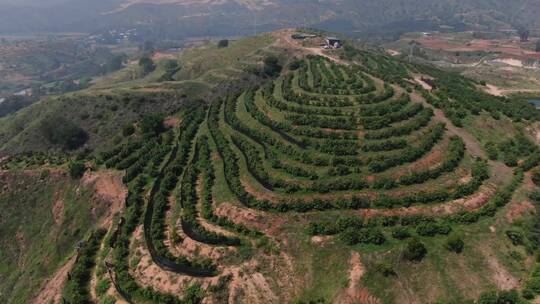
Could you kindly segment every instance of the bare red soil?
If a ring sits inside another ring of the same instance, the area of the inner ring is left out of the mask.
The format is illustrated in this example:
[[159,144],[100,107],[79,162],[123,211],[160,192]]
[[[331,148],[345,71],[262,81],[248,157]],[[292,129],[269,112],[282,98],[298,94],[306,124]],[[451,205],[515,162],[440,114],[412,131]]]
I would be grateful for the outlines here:
[[122,174],[117,171],[101,171],[97,172],[87,172],[81,180],[81,186],[90,187],[94,189],[93,201],[94,205],[93,210],[94,216],[99,212],[103,212],[105,213],[99,216],[103,219],[101,223],[102,227],[109,227],[112,223],[113,216],[124,208],[128,191],[122,180]]
[[362,264],[360,258],[360,254],[357,252],[353,252],[349,261],[350,266],[349,273],[349,284],[345,291],[338,296],[333,303],[340,304],[379,304],[382,302],[372,295],[370,293],[366,288],[361,285],[361,280],[365,272],[364,266]]
[[75,263],[75,256],[74,256],[63,266],[48,280],[44,284],[39,292],[37,296],[32,303],[37,304],[48,304],[52,303],[57,304],[61,302],[62,289],[67,279],[69,273],[73,267]]
[[434,37],[429,37],[427,38],[422,38],[417,40],[419,43],[428,48],[435,49],[439,49],[452,52],[467,52],[482,51],[507,54],[519,58],[525,58],[540,59],[540,53],[523,49],[518,42],[511,40],[483,40],[481,39],[473,40],[465,45],[452,44],[440,38]]

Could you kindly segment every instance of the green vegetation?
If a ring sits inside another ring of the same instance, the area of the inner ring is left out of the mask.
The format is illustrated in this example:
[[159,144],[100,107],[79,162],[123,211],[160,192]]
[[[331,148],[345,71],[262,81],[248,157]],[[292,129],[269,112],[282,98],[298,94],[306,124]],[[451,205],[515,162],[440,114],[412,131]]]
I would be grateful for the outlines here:
[[61,116],[52,116],[54,117],[49,117],[42,120],[39,127],[42,131],[45,138],[52,144],[57,145],[64,149],[71,150],[77,149],[87,141],[89,135],[84,130],[77,125]]
[[151,58],[147,57],[142,57],[139,61],[139,65],[142,71],[142,75],[146,75],[154,71],[156,68],[155,64]]
[[158,112],[166,115],[176,111],[183,106],[183,102],[179,102],[171,92],[148,93],[133,91],[117,91],[119,92],[95,93],[77,93],[51,98],[20,111],[15,114],[0,119],[0,151],[12,154],[27,152],[46,152],[50,150],[68,150],[80,148],[99,149],[117,142],[115,136],[127,124],[131,124],[147,114]]
[[95,267],[95,258],[100,246],[101,241],[106,233],[106,230],[99,230],[91,235],[91,237],[78,248],[77,259],[75,265],[71,271],[67,281],[64,287],[63,296],[64,300],[73,303],[79,303],[83,304],[88,303],[92,303],[90,296],[89,287],[92,269]]
[[[538,262],[531,258],[539,249],[538,213],[513,214],[517,204],[540,197],[531,187],[540,181],[536,168],[540,163],[540,152],[524,132],[538,116],[502,99],[482,95],[470,80],[426,67],[409,65],[374,51],[345,48],[342,57],[356,60],[363,65],[342,65],[319,55],[294,60],[269,47],[253,52],[253,45],[269,46],[268,35],[245,41],[230,41],[227,47],[212,44],[197,51],[208,54],[207,62],[190,50],[181,56],[192,56],[193,61],[178,58],[154,63],[144,59],[139,68],[146,71],[144,77],[125,82],[150,89],[176,86],[190,75],[211,88],[217,82],[214,73],[231,72],[231,63],[256,58],[256,64],[243,63],[241,75],[259,78],[248,86],[239,81],[232,87],[217,85],[211,101],[196,101],[200,94],[178,97],[179,92],[125,95],[115,91],[87,97],[94,103],[78,101],[89,116],[79,118],[75,116],[48,131],[51,143],[59,151],[79,148],[68,163],[49,154],[25,154],[6,161],[3,168],[52,165],[68,171],[74,189],[85,170],[123,170],[122,181],[128,189],[124,209],[115,217],[108,232],[100,230],[89,235],[90,226],[76,233],[78,240],[85,239],[63,294],[67,301],[109,303],[119,300],[137,303],[201,303],[204,298],[217,303],[259,298],[269,302],[339,302],[349,283],[384,302],[393,303],[406,297],[432,303],[464,303],[473,299],[487,303],[512,303],[534,298],[538,293]],[[17,121],[44,110],[38,105],[5,120],[14,125],[1,129],[6,149],[27,138],[26,132],[16,128]],[[480,141],[467,132],[476,120],[488,116],[509,123],[515,136],[500,137],[499,130],[479,130],[473,135],[488,134]],[[504,274],[526,279],[518,292],[491,292],[499,281],[493,278],[494,268],[503,269]],[[100,121],[104,130],[114,130],[115,137],[97,150],[93,122]],[[430,73],[435,90],[428,92],[412,83],[412,73]],[[69,110],[69,101],[83,95],[59,96],[50,114]],[[78,141],[81,129],[88,137],[85,142]],[[92,107],[106,110],[97,118]],[[243,290],[245,281],[258,286]],[[489,160],[483,159],[482,146],[486,147]],[[113,120],[129,112],[130,119]],[[432,108],[441,108],[449,121]],[[240,290],[230,291],[232,280]],[[461,282],[467,274],[475,280]],[[176,105],[176,100],[193,99]],[[359,268],[365,277],[356,277]],[[156,87],[143,87],[151,81]]]
[[514,290],[510,291],[503,291],[497,292],[495,291],[483,293],[478,300],[478,304],[496,304],[501,303],[516,304],[520,303],[519,294]]
[[122,132],[123,136],[127,137],[128,136],[132,135],[135,131],[135,129],[133,125],[131,124],[127,124],[122,128]]
[[540,171],[536,170],[532,172],[532,180],[536,186],[540,186]]
[[[65,264],[70,256],[74,253],[78,242],[86,237],[88,231],[94,227],[104,213],[104,206],[98,206],[93,211],[92,196],[92,189],[80,186],[79,182],[62,176],[54,172],[43,171],[41,175],[28,172],[16,172],[2,173],[1,177],[4,185],[9,185],[9,189],[2,191],[0,198],[0,205],[3,211],[0,226],[2,233],[0,237],[0,274],[3,278],[0,282],[0,301],[6,303],[26,303],[31,300],[47,278],[51,277],[58,268]],[[25,184],[24,188],[14,186]],[[14,236],[19,240],[14,242]],[[25,264],[24,268],[18,267]]]
[[140,123],[140,128],[142,133],[149,136],[155,136],[159,134],[164,130],[163,121],[163,116],[159,114],[153,114],[143,117],[143,118]]
[[273,56],[269,56],[264,59],[264,66],[263,71],[264,75],[271,77],[273,77],[279,74],[280,73],[282,68],[279,63],[279,59],[277,57]]
[[446,241],[445,246],[448,250],[458,253],[462,252],[464,247],[464,243],[462,239],[459,235],[455,234],[451,234]]
[[72,178],[77,179],[83,176],[84,173],[86,169],[84,162],[80,161],[71,161],[68,165],[69,173]]
[[127,56],[124,54],[118,54],[113,56],[109,59],[105,65],[105,70],[107,73],[111,73],[121,69],[123,66]]
[[427,250],[425,246],[422,242],[415,238],[413,238],[409,241],[408,241],[405,249],[403,254],[406,259],[410,261],[420,262],[425,256],[427,254]]

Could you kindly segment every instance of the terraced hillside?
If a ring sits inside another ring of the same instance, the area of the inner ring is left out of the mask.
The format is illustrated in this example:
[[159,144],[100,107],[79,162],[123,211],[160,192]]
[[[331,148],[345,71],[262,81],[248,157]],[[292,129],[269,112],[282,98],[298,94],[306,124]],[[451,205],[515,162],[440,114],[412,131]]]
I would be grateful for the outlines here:
[[[164,129],[159,116],[146,117],[137,126],[139,131],[125,137],[115,148],[96,156],[96,167],[125,171],[123,181],[129,190],[124,211],[117,216],[110,230],[96,230],[80,248],[62,296],[69,303],[436,303],[462,303],[482,297],[532,299],[539,293],[537,261],[531,256],[538,251],[538,227],[527,223],[535,205],[517,211],[507,205],[521,205],[524,195],[533,190],[530,172],[539,162],[538,148],[523,136],[518,164],[511,167],[484,152],[483,143],[465,129],[456,126],[472,112],[519,115],[506,108],[488,108],[483,99],[474,98],[466,105],[452,95],[454,87],[444,85],[442,75],[429,82],[440,89],[427,90],[414,81],[413,72],[428,76],[438,71],[407,65],[370,52],[360,52],[350,61],[334,61],[321,56],[307,55],[278,76],[257,86],[223,96],[211,104],[191,103]],[[505,219],[511,210],[521,225],[512,226]],[[460,90],[468,89],[475,92],[467,82]],[[488,104],[504,103],[497,97]]]

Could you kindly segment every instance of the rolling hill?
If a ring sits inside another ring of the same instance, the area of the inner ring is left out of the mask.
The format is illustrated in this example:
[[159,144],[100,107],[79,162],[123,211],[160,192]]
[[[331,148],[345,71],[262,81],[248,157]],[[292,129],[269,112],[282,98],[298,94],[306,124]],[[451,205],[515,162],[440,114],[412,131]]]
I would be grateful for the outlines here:
[[[94,201],[88,188],[98,191],[114,183],[113,196],[126,203],[105,221],[73,223],[73,233],[52,243],[67,247],[46,272],[36,272],[34,263],[24,264],[16,271],[0,263],[0,276],[10,277],[0,296],[9,303],[47,303],[52,297],[35,286],[47,276],[62,285],[54,295],[71,303],[476,303],[534,303],[540,293],[538,194],[540,152],[531,129],[540,119],[539,111],[525,102],[486,94],[480,83],[431,66],[404,62],[376,50],[349,48],[325,51],[291,39],[292,30],[285,30],[234,41],[227,49],[209,45],[184,51],[178,58],[185,67],[166,81],[160,81],[166,59],[160,59],[157,70],[141,78],[127,78],[135,67],[128,67],[83,92],[59,97],[59,101],[45,100],[0,121],[3,154],[1,176],[7,176],[1,204],[10,207],[10,197],[45,197],[56,189],[67,206],[63,214],[51,199],[28,207],[45,227],[56,227],[47,210],[51,208],[68,219],[84,218]],[[75,153],[61,153],[66,159],[43,153],[16,153],[19,146],[43,152],[54,150],[55,144],[34,145],[28,139],[38,138],[39,128],[20,128],[25,118],[38,126],[49,104],[56,104],[52,110],[92,136],[91,125],[103,123],[102,140],[89,142]],[[0,230],[28,237],[18,213],[8,221],[0,220]],[[63,177],[50,180],[44,175],[41,182],[23,181],[46,167],[64,173]],[[50,252],[39,241],[10,244],[10,252],[22,252],[26,249]],[[24,293],[8,288],[31,283],[33,287]],[[80,111],[88,112],[87,121],[72,118]],[[33,186],[22,194],[16,191],[29,182]],[[15,277],[24,269],[35,275]],[[103,175],[113,178],[98,183]],[[119,127],[119,120],[129,127]]]

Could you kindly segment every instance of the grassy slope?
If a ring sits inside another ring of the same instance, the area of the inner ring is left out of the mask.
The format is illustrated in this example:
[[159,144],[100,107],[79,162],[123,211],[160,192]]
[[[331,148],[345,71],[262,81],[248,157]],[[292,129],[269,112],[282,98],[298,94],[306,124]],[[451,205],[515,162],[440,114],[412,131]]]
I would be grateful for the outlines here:
[[166,113],[176,111],[181,104],[182,99],[171,93],[156,94],[132,92],[86,92],[67,95],[56,98],[45,99],[13,115],[0,119],[0,151],[15,153],[26,151],[44,151],[54,147],[48,141],[44,139],[40,129],[40,124],[43,119],[48,119],[57,115],[62,116],[84,129],[89,135],[88,146],[93,148],[111,139],[118,131],[124,125],[139,119],[146,113],[153,112],[162,112]]
[[[454,232],[462,236],[466,247],[460,255],[446,250],[444,246],[447,236],[419,237],[429,250],[425,259],[417,263],[409,262],[402,257],[402,251],[406,242],[399,241],[386,234],[387,242],[382,246],[366,245],[346,246],[339,240],[334,238],[315,243],[298,233],[304,226],[297,223],[287,228],[291,236],[287,242],[287,251],[294,252],[297,275],[306,278],[306,285],[297,299],[307,302],[319,299],[335,300],[341,291],[348,286],[349,258],[352,251],[359,251],[365,274],[362,279],[362,284],[383,303],[434,303],[440,300],[450,303],[461,303],[465,300],[476,299],[483,292],[500,288],[506,281],[519,280],[517,288],[521,287],[522,282],[528,277],[533,262],[522,246],[514,246],[504,233],[513,225],[508,223],[506,215],[511,205],[501,210],[495,218],[488,218],[472,225],[454,226]],[[379,271],[377,266],[382,263],[390,264],[396,275],[385,277]],[[514,197],[513,204],[523,201],[525,193],[522,188]],[[325,218],[332,218],[332,212],[319,214]],[[528,222],[530,217],[525,216],[519,223]],[[398,299],[408,299],[403,302]]]
[[[111,88],[156,87],[175,88],[183,84],[203,86],[207,88],[211,88],[225,80],[231,80],[231,78],[238,78],[245,75],[244,69],[250,66],[258,65],[262,59],[263,49],[268,48],[274,39],[268,34],[251,37],[236,41],[230,41],[228,48],[219,48],[213,43],[209,43],[197,48],[188,48],[179,54],[174,56],[173,60],[177,60],[181,69],[173,76],[176,81],[161,83],[158,81],[165,71],[158,61],[156,70],[142,78],[136,76],[140,73],[136,64],[128,65],[125,69],[97,81],[93,88],[98,89]],[[198,93],[205,93],[202,90]]]
[[[401,247],[397,246],[383,253],[379,251],[364,254],[365,250],[360,249],[368,271],[363,281],[373,293],[382,299],[384,303],[398,303],[397,299],[407,299],[412,302],[432,303],[438,300],[453,301],[459,302],[465,300],[476,299],[483,292],[493,289],[497,289],[497,266],[506,269],[505,273],[513,277],[522,278],[527,277],[527,265],[524,260],[518,260],[510,256],[511,252],[518,251],[524,255],[522,248],[513,247],[503,231],[508,227],[507,223],[494,224],[494,220],[489,219],[474,225],[456,228],[457,232],[462,235],[465,243],[465,250],[460,254],[450,252],[444,248],[445,237],[421,238],[428,250],[428,255],[424,260],[418,263],[412,263],[404,260],[401,256]],[[377,265],[382,262],[389,263],[396,272],[395,276],[385,277],[377,271]],[[494,232],[490,231],[490,226],[495,228]]]
[[[145,113],[156,112],[173,113],[178,110],[184,95],[192,99],[207,95],[209,89],[225,79],[212,80],[207,76],[217,70],[224,74],[228,71],[236,72],[235,78],[245,74],[242,69],[249,65],[256,65],[262,57],[261,49],[266,47],[273,41],[269,35],[262,35],[254,38],[233,42],[228,49],[219,49],[210,45],[203,47],[203,51],[191,50],[180,56],[179,60],[194,65],[184,67],[177,77],[179,81],[163,83],[156,83],[162,72],[159,64],[155,72],[142,79],[123,81],[126,73],[131,73],[134,67],[129,67],[102,81],[93,88],[81,92],[47,99],[17,113],[0,120],[0,150],[7,152],[21,152],[29,149],[45,151],[51,147],[43,138],[39,129],[39,123],[44,118],[59,114],[81,126],[90,134],[89,145],[97,148],[104,142],[117,141],[115,135],[123,125],[138,120]],[[78,183],[63,177],[53,176],[41,178],[39,172],[27,173],[20,171],[7,173],[10,177],[8,186],[0,194],[0,207],[3,211],[0,226],[0,302],[26,303],[46,279],[72,254],[75,245],[92,225],[91,211],[88,202],[92,193],[86,189],[78,189]],[[59,225],[55,223],[52,211],[56,201],[64,201],[66,220]],[[236,55],[242,57],[244,62],[238,64]],[[17,242],[13,242],[12,235],[17,235]]]
[[[93,192],[83,187],[79,187],[79,183],[57,173],[45,174],[38,171],[30,172],[2,173],[5,187],[0,193],[0,208],[2,212],[2,219],[0,225],[0,302],[6,303],[26,303],[40,287],[44,279],[50,277],[58,267],[62,265],[73,252],[78,241],[84,238],[87,231],[94,223],[91,208],[90,199]],[[61,208],[56,209],[57,218],[52,214],[56,206],[63,205],[63,213]]]
[[269,34],[263,34],[258,36],[230,43],[228,48],[219,49],[212,43],[196,49],[189,49],[179,55],[178,60],[182,68],[175,77],[178,81],[164,82],[158,81],[165,71],[158,60],[157,70],[146,76],[138,79],[137,65],[130,65],[123,70],[101,79],[91,88],[81,92],[45,99],[12,115],[0,119],[0,152],[15,153],[27,151],[45,151],[52,147],[43,137],[39,129],[39,124],[42,119],[55,115],[63,116],[80,126],[90,135],[89,147],[94,148],[110,141],[122,126],[140,119],[144,114],[155,112],[172,114],[178,110],[186,98],[193,100],[211,98],[211,89],[224,82],[232,82],[248,75],[245,70],[259,65],[273,39]]

